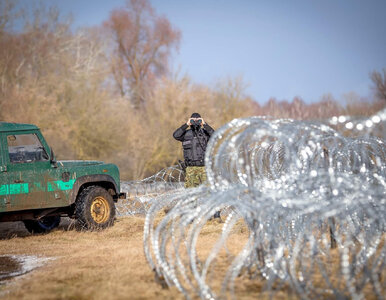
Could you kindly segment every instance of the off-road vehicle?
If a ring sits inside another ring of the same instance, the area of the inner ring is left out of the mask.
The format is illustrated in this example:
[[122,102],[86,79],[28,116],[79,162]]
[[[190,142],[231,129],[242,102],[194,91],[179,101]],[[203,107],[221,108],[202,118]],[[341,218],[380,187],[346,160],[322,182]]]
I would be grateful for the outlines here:
[[125,194],[120,192],[120,180],[118,167],[113,164],[109,164],[97,161],[56,161],[52,150],[47,143],[37,126],[28,124],[21,124],[0,122],[0,222],[11,221],[23,221],[27,229],[31,232],[39,233],[46,232],[58,226],[62,215],[77,219],[79,226],[86,229],[98,229],[107,227],[113,224],[115,216],[115,202],[120,198],[124,198]]

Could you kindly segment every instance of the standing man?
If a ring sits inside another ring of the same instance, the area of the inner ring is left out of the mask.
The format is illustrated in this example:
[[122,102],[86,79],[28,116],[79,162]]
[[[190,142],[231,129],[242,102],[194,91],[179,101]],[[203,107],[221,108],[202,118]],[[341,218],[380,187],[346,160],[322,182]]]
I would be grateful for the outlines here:
[[193,113],[186,123],[184,124],[173,133],[173,137],[182,143],[184,158],[186,167],[185,184],[185,188],[195,187],[206,181],[206,174],[204,165],[206,148],[210,137],[213,133],[214,129],[208,125],[198,113]]

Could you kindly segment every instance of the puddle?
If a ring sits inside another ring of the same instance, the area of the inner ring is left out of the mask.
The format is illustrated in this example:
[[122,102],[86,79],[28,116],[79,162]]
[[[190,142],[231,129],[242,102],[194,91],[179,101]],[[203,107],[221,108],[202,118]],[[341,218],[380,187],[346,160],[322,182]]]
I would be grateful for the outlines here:
[[5,284],[5,281],[12,278],[25,274],[41,266],[46,262],[53,258],[40,258],[35,256],[19,255],[0,255],[0,285]]

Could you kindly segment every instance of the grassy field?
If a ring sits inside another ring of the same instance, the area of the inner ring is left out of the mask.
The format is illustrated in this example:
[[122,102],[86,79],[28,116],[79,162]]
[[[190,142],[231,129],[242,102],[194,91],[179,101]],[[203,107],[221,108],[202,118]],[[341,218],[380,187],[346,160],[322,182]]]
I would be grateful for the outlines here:
[[[144,218],[138,217],[119,218],[113,227],[103,231],[95,232],[80,232],[67,224],[61,225],[57,230],[45,235],[30,235],[24,228],[22,222],[10,223],[0,223],[0,255],[20,254],[51,258],[45,265],[25,275],[10,280],[4,285],[0,285],[0,299],[156,299],[183,299],[182,294],[175,288],[164,289],[155,280],[154,274],[145,260],[143,245],[143,230]],[[215,242],[221,230],[221,224],[214,222],[207,226],[200,239],[197,249],[199,254],[207,252],[207,244]],[[238,285],[238,296],[242,299],[255,299],[260,293],[261,284],[252,285],[249,281]],[[226,269],[227,265],[225,261],[220,268]],[[239,248],[235,239],[233,249]]]
[[182,298],[179,292],[175,289],[164,289],[155,282],[153,273],[146,262],[142,246],[143,218],[119,218],[114,227],[98,232],[80,232],[66,226],[62,226],[57,230],[45,235],[37,235],[33,236],[24,230],[21,223],[4,223],[0,225],[0,255],[9,254],[23,254],[54,258],[43,266],[21,277],[13,279],[5,285],[0,286],[0,298],[5,299],[149,299],[161,298],[166,299]]
[[[153,272],[146,261],[143,248],[143,233],[144,217],[126,217],[118,219],[113,227],[97,232],[77,231],[71,223],[63,221],[58,229],[46,235],[32,235],[27,232],[21,222],[9,223],[0,223],[0,255],[31,255],[49,259],[44,265],[22,276],[6,281],[6,284],[0,285],[0,299],[156,299],[184,299],[183,295],[175,288],[163,288],[156,280]],[[213,268],[214,272],[207,275],[214,290],[220,291],[223,277],[231,262],[229,258],[240,252],[246,241],[247,233],[245,226],[240,223],[235,226],[227,241],[227,253],[220,251],[217,256],[217,261]],[[262,292],[265,282],[257,278],[253,280],[244,275],[235,280],[236,285],[235,290],[238,299],[268,299],[270,294]],[[215,221],[209,221],[202,230],[196,248],[198,258],[205,259],[221,233],[222,224]],[[274,285],[274,299],[297,299],[297,296],[286,287],[281,286],[276,289]],[[335,259],[327,263],[334,275],[339,265],[339,261]],[[372,299],[376,298],[370,285],[365,290],[366,299]],[[317,272],[313,282],[321,286],[324,281],[321,275]],[[334,282],[340,278],[333,278]],[[331,294],[324,297],[330,298]]]

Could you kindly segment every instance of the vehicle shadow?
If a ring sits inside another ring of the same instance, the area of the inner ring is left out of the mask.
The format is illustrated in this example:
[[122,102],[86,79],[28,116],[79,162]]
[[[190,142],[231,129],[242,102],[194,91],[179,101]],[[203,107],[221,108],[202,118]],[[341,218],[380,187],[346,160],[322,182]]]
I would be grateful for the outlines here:
[[[5,240],[20,237],[26,237],[31,236],[37,234],[31,234],[25,227],[23,222],[19,221],[15,222],[0,222],[0,240]],[[62,217],[59,226],[55,229],[53,230],[69,231],[76,230],[75,221],[75,220],[68,218],[64,217],[63,219]]]

